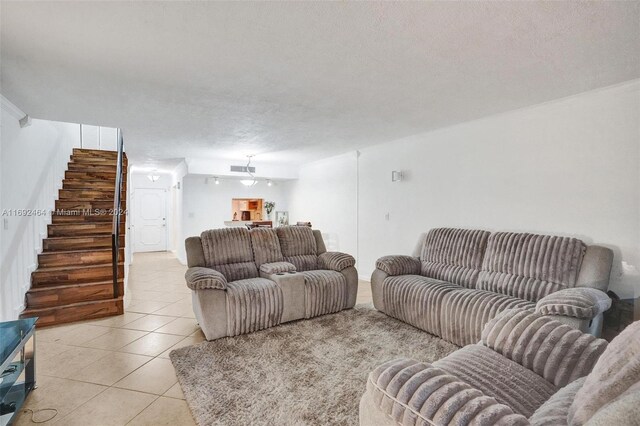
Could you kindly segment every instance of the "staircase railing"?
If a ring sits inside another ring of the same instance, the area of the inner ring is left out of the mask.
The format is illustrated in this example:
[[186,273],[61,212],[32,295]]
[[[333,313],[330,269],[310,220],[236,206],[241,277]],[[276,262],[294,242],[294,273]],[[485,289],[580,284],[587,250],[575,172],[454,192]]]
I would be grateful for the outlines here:
[[123,138],[121,129],[118,129],[117,134],[117,162],[115,182],[112,233],[112,251],[113,273],[113,292],[114,298],[118,298],[120,296],[119,291],[119,265],[120,261],[119,257],[120,251],[120,240],[121,208],[122,179],[123,165]]

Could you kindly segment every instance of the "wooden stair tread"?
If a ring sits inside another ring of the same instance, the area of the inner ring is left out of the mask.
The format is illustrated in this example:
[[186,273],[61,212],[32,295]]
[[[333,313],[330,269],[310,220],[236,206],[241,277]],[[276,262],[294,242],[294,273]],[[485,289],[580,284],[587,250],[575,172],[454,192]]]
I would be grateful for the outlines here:
[[[28,290],[28,292],[47,292],[58,289],[77,288],[94,286],[99,285],[113,285],[113,280],[103,280],[101,281],[90,282],[74,283],[62,284],[43,287],[33,287]],[[123,284],[123,279],[119,277],[118,282]]]
[[[57,272],[69,270],[82,270],[95,269],[106,266],[112,266],[112,262],[108,262],[90,265],[65,266],[55,267],[45,267],[36,269],[33,273],[43,272]],[[119,262],[117,266],[124,266],[124,262]]]
[[20,316],[22,318],[33,317],[38,316],[37,326],[41,327],[82,320],[99,318],[108,316],[117,315],[124,313],[124,308],[123,297],[67,304],[53,307],[35,308],[28,308],[24,310]]
[[[93,304],[99,302],[104,302],[102,301],[89,301],[85,302],[80,302],[57,307],[55,308],[70,307],[79,307]],[[23,315],[21,315],[22,318],[25,313],[35,313],[38,311],[43,311],[48,310],[53,308],[38,308],[32,309],[28,308],[23,311]],[[115,301],[123,301],[123,297],[121,296],[117,298],[108,299],[108,300]],[[31,315],[34,316],[38,316],[36,315]]]

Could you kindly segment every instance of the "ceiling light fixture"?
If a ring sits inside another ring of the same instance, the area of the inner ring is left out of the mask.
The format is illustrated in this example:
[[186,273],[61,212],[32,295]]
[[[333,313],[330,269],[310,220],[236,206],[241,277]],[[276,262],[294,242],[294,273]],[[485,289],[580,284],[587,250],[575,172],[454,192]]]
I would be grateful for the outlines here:
[[252,179],[241,180],[241,183],[246,186],[253,186],[258,182],[253,174],[250,170],[251,158],[252,160],[253,155],[247,155],[248,161],[246,167],[247,173],[250,177]]
[[221,184],[220,183],[219,179],[217,178],[219,177],[214,177],[214,183],[217,185]]
[[272,184],[271,180],[267,180],[267,186],[271,187],[272,185]]
[[160,178],[161,177],[157,174],[157,170],[154,170],[153,172],[147,175],[147,177],[151,182],[155,182],[159,180]]

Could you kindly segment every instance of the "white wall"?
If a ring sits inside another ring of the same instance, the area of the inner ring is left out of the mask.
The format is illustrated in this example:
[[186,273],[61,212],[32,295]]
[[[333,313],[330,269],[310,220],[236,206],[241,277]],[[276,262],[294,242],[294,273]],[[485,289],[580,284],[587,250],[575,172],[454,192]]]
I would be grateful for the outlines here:
[[186,254],[184,248],[184,241],[187,237],[200,235],[205,230],[224,227],[224,221],[232,220],[232,198],[262,198],[266,201],[274,201],[276,205],[274,211],[288,210],[288,184],[280,181],[274,181],[273,186],[268,187],[265,182],[261,182],[251,187],[244,186],[237,180],[221,179],[219,185],[215,185],[213,179],[209,179],[207,184],[207,177],[202,175],[188,175],[183,178],[182,186],[183,190],[183,200],[182,236],[178,250],[178,257],[181,261],[186,262]]
[[[37,267],[37,254],[41,251],[42,240],[46,235],[46,226],[51,220],[49,213],[53,208],[73,147],[80,147],[80,127],[76,124],[64,123],[33,119],[30,126],[21,129],[18,122],[19,116],[18,110],[3,100],[1,117],[0,150],[0,211],[4,213],[0,227],[1,254],[0,269],[0,320],[16,319],[24,307],[24,295],[30,286],[30,273]],[[48,213],[44,215],[12,216],[8,211],[13,209],[37,209]]]
[[[360,277],[368,280],[378,257],[389,254],[411,254],[420,232],[442,226],[533,232],[573,236],[612,248],[615,253],[614,269],[611,278],[611,289],[624,298],[640,295],[640,80],[458,125],[362,149],[357,153],[338,156],[302,166],[299,181],[292,185],[290,207],[292,220],[311,220],[316,228],[338,235],[340,250],[357,255]],[[404,171],[405,181],[391,183],[391,170]]]
[[[640,157],[640,81],[585,93],[573,97],[450,127],[361,150],[359,161],[359,266],[361,274],[370,275],[377,258],[385,254],[410,253],[420,231],[442,226],[535,232],[575,236],[587,242],[604,245],[615,250],[615,261],[610,288],[623,297],[632,297],[640,286]],[[404,170],[407,180],[397,183],[391,183],[391,170]],[[337,204],[328,208],[341,211],[344,206]]]
[[299,179],[291,183],[290,208],[290,222],[294,223],[298,221],[310,221],[314,228],[322,231],[328,250],[347,252],[357,257],[358,246],[357,231],[357,165],[358,161],[356,152],[342,155],[304,165],[299,172]]

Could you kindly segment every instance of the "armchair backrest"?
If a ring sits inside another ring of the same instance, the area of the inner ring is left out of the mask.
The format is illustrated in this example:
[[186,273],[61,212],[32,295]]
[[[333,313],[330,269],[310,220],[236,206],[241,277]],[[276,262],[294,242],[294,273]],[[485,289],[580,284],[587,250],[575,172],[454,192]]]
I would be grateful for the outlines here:
[[242,279],[255,278],[259,276],[257,267],[254,261],[254,257],[249,230],[243,227],[226,228],[209,230],[202,233],[200,238],[202,243],[203,254],[206,267],[216,270],[222,273],[229,282]]
[[316,239],[311,228],[299,226],[283,226],[275,229],[280,243],[280,246],[284,261],[291,263],[296,266],[296,271],[307,271],[317,269],[318,263],[317,257],[318,255]]
[[575,238],[524,233],[498,232],[490,235],[488,241],[480,275],[477,283],[476,288],[517,297],[535,302],[547,295],[556,291],[575,286],[587,246],[582,241]]
[[420,254],[421,266],[421,274],[428,277],[461,285],[468,288],[474,288],[479,275],[488,238],[490,233],[486,231],[449,228],[437,228],[429,231],[424,240]]

